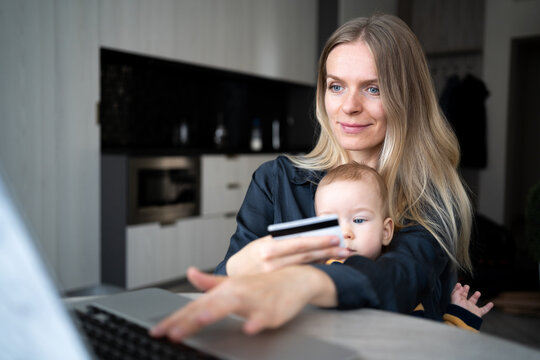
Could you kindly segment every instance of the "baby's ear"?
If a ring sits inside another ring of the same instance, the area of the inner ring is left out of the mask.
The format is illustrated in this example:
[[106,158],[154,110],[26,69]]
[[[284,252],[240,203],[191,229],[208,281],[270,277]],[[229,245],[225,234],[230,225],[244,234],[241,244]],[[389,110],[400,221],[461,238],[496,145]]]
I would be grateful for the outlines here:
[[394,228],[394,224],[392,219],[388,217],[384,220],[383,225],[383,245],[387,247],[390,243],[393,237]]

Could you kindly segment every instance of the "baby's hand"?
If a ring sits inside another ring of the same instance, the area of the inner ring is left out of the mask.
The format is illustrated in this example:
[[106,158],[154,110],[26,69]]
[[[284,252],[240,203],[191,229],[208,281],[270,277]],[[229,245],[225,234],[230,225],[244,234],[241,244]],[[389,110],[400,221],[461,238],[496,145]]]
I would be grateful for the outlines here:
[[493,308],[494,305],[491,301],[482,307],[478,307],[477,303],[481,295],[481,294],[478,290],[472,295],[469,298],[468,295],[470,289],[469,285],[462,286],[460,283],[457,283],[454,288],[451,294],[451,303],[462,307],[471,312],[479,317],[482,317],[486,314]]

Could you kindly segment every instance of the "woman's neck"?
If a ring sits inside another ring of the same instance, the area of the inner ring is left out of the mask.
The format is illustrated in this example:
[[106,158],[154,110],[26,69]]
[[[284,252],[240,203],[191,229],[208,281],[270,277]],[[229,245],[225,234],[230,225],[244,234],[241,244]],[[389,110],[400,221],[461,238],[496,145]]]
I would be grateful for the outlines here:
[[375,169],[376,169],[378,163],[379,157],[379,152],[370,152],[348,151],[349,159],[350,161],[354,161],[358,163],[367,165]]

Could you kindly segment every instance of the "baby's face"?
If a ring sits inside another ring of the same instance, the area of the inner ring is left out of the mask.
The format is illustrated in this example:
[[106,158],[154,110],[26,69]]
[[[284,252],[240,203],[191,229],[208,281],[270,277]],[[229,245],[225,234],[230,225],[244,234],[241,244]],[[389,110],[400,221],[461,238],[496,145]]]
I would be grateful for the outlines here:
[[367,178],[360,181],[339,181],[318,187],[315,198],[315,207],[317,215],[338,214],[340,224],[347,247],[355,254],[362,255],[371,259],[375,259],[380,255],[383,245],[389,245],[393,232],[393,224],[391,220],[383,216],[383,205],[374,180]]

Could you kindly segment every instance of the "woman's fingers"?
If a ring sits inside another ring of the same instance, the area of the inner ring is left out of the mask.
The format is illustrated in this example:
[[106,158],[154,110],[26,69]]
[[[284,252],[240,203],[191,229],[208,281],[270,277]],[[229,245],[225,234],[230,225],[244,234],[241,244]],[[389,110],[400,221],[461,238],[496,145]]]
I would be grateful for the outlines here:
[[273,241],[272,237],[270,235],[254,240],[249,243],[228,259],[226,266],[227,274],[232,275],[253,274],[263,272],[262,267],[266,250],[272,246]]
[[257,334],[263,330],[264,328],[261,323],[255,320],[250,320],[246,321],[243,327],[243,331],[247,334],[249,335],[253,335]]
[[217,299],[219,292],[214,293],[208,293],[191,302],[168,317],[151,329],[150,334],[155,337],[161,337],[165,336],[174,342],[179,342],[183,339],[199,331],[204,327],[220,320],[229,314],[234,312],[234,301],[229,297],[223,297],[221,300]]
[[[198,331],[203,327],[219,320],[230,312],[226,301],[222,302],[218,302],[213,306],[208,306],[212,301],[213,296],[202,297],[188,304],[163,320],[149,331],[151,335],[157,337],[167,336],[173,341],[180,341],[185,337],[190,335]],[[227,280],[227,277],[210,275],[202,272],[194,267],[190,267],[187,272],[188,280],[195,286],[201,290],[206,291],[214,288]]]
[[270,259],[314,251],[331,248],[337,248],[339,245],[339,238],[335,236],[312,236],[308,237],[303,237],[291,238],[283,240],[275,240],[271,237],[272,241],[267,243],[267,248],[264,250],[266,258]]
[[336,306],[336,297],[334,284],[324,272],[309,266],[295,266],[284,268],[274,272],[251,275],[226,277],[206,276],[195,269],[190,270],[191,277],[197,282],[202,282],[203,286],[210,285],[209,291],[162,321],[151,330],[150,334],[155,337],[167,337],[172,341],[177,342],[230,314],[237,314],[246,319],[243,329],[247,334],[254,334],[268,328],[277,328],[292,318],[309,302],[321,306]]
[[187,271],[187,277],[191,284],[192,284],[197,288],[202,291],[206,291],[216,286],[225,280],[225,277],[221,276],[216,276],[207,274],[201,271],[194,267],[189,267]]
[[350,251],[344,248],[339,247],[339,238],[331,236],[316,236],[312,237],[307,237],[291,238],[283,240],[276,240],[272,239],[264,244],[266,246],[261,251],[261,256],[262,260],[260,264],[262,272],[269,272],[290,265],[311,263],[332,258],[344,258],[350,255]]
[[230,275],[253,274],[273,271],[287,265],[302,264],[333,258],[341,258],[349,256],[349,252],[345,249],[339,247],[339,239],[334,236],[318,236],[291,238],[283,240],[276,240],[269,236],[265,236],[250,243],[230,258],[227,264],[227,273]]
[[307,264],[317,262],[321,260],[334,259],[341,259],[348,256],[352,253],[344,248],[334,247],[321,250],[317,250],[301,253],[295,254],[274,259],[266,263],[265,271],[272,271],[289,265],[302,264]]
[[204,274],[192,267],[189,272],[190,279],[198,286],[204,287],[209,286],[210,291],[191,302],[168,317],[151,329],[150,334],[156,337],[161,337],[165,336],[174,342],[180,342],[185,338],[199,331],[206,326],[216,322],[228,315],[234,313],[243,313],[249,310],[249,303],[243,302],[242,294],[238,294],[238,290],[242,290],[242,281],[243,277],[236,278],[233,282],[232,278],[220,277]]

